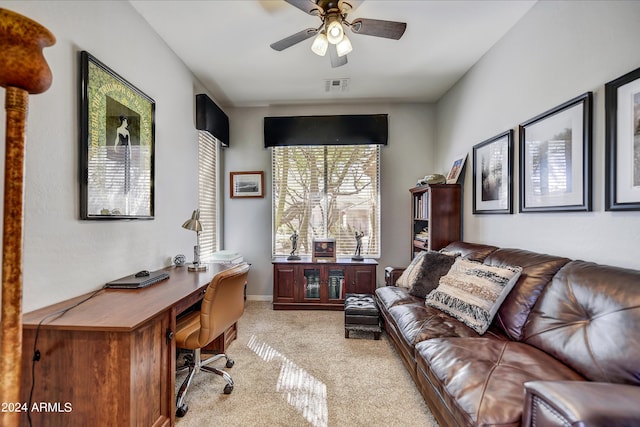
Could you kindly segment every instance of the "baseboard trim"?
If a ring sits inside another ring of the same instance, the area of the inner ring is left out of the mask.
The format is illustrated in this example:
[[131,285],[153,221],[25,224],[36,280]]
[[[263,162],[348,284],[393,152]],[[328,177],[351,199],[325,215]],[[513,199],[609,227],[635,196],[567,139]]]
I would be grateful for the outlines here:
[[249,301],[261,301],[272,302],[272,296],[270,295],[247,295],[246,298]]

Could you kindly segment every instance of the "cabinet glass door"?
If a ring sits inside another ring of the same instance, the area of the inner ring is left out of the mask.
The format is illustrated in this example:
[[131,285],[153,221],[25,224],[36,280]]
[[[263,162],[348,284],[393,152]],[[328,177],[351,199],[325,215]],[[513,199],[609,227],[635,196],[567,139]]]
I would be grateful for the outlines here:
[[304,277],[303,298],[306,299],[320,299],[320,269],[316,268],[305,268],[303,273]]
[[345,285],[345,273],[344,269],[338,268],[330,268],[328,272],[327,289],[327,294],[329,299],[344,299]]

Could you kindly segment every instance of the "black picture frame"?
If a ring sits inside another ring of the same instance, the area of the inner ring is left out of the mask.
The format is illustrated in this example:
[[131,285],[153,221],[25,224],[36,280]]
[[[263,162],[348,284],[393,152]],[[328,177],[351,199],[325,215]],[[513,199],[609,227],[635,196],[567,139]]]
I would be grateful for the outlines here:
[[519,181],[520,195],[519,200],[520,212],[592,211],[592,111],[593,97],[592,92],[587,92],[545,112],[519,125]]
[[640,210],[640,67],[616,79],[605,84],[605,211],[635,211]]
[[508,130],[478,144],[473,147],[473,214],[513,214],[513,130]]
[[80,193],[80,219],[87,220],[154,219],[155,124],[155,101],[86,51],[80,51],[79,91],[80,119],[80,153],[79,157]]

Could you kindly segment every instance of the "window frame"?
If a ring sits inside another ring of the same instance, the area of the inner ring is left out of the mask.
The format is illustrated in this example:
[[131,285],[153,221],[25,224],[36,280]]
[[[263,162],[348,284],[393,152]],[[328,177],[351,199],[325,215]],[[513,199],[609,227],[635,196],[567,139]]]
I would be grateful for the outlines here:
[[[315,178],[320,182],[316,183],[320,192],[309,191],[309,197],[313,197],[311,193],[319,195],[321,201],[303,203],[305,210],[312,205],[311,209],[322,212],[322,223],[320,230],[307,226],[307,236],[298,236],[296,254],[303,256],[312,256],[312,238],[336,238],[337,257],[348,257],[353,255],[357,244],[355,232],[365,230],[366,236],[363,242],[361,255],[370,258],[379,258],[381,250],[381,209],[380,205],[381,169],[381,146],[377,144],[361,144],[357,145],[327,145],[285,146],[271,147],[272,177],[272,257],[290,255],[292,228],[286,232],[280,230],[278,215],[285,211],[286,200],[279,206],[281,194],[286,194],[280,187],[280,169],[282,165],[277,164],[286,149],[289,156],[293,153],[306,156],[310,163],[297,165],[299,170],[307,170],[308,164],[319,165],[318,156],[313,161],[308,159],[314,154],[323,153],[322,166],[317,168],[323,172]],[[367,177],[371,180],[365,186],[374,186],[366,190],[370,194],[358,196],[361,192],[351,196],[329,194],[328,189],[333,188],[339,183],[339,189],[349,179],[354,180],[353,188],[357,187],[355,180]],[[351,149],[351,156],[356,155],[364,150],[365,155],[371,156],[369,166],[360,165],[358,172],[351,171],[353,164],[344,169],[339,168],[350,161],[338,158],[349,154],[343,152],[347,148]],[[345,208],[338,208],[338,204],[351,202],[350,196],[355,200],[369,199],[369,204],[357,212],[349,207]],[[327,226],[339,227],[339,234],[327,231]],[[342,181],[335,181],[335,171],[342,173]],[[372,178],[370,168],[375,165],[375,177]],[[305,174],[301,173],[290,179],[302,178]],[[311,211],[300,215],[315,216]],[[337,170],[329,170],[332,166]],[[290,202],[289,209],[293,209]],[[362,173],[366,169],[368,173]]]

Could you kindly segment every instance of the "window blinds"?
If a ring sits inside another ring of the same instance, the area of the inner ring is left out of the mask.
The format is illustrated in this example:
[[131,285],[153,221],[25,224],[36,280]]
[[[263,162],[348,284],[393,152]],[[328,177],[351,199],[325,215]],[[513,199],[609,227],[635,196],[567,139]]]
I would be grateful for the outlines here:
[[198,162],[198,171],[200,220],[203,226],[203,230],[200,235],[200,250],[201,260],[204,262],[210,261],[214,252],[218,251],[218,196],[217,173],[218,141],[208,132],[199,130],[198,135],[199,145]]
[[294,231],[298,231],[298,255],[311,255],[311,243],[314,238],[336,238],[337,256],[352,256],[356,246],[355,232],[363,232],[361,255],[371,257],[379,257],[380,247],[380,145],[343,145],[339,146],[292,146],[272,148],[273,234],[273,255],[288,255],[291,249],[290,236]]

